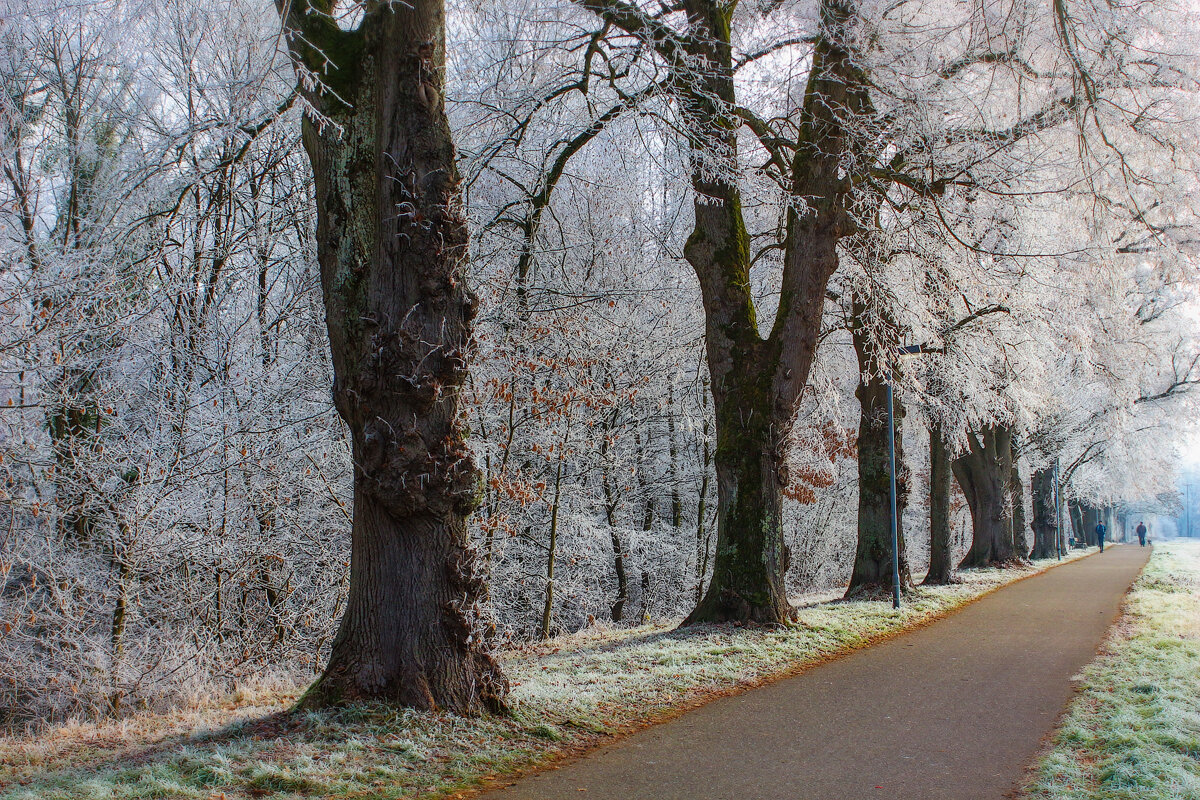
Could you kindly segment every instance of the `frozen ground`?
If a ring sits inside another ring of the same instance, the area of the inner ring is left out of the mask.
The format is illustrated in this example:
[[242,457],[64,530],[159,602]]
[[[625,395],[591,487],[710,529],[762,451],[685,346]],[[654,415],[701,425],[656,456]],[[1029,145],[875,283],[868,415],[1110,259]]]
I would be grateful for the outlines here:
[[832,595],[803,597],[798,624],[782,629],[698,627],[676,632],[673,621],[630,629],[597,628],[501,655],[512,684],[512,717],[501,719],[465,719],[378,707],[358,707],[335,713],[284,715],[299,691],[245,694],[220,705],[164,715],[143,715],[107,724],[66,726],[34,738],[0,740],[0,797],[26,800],[72,798],[211,798],[335,796],[448,797],[496,774],[524,770],[699,704],[711,697],[748,688],[933,619],[997,587],[1053,565],[1045,561],[1028,568],[966,572],[960,585],[917,589],[898,612],[885,602],[830,602]]
[[1177,540],[1155,546],[1154,555],[1127,598],[1124,615],[1102,653],[1081,675],[1082,691],[1072,705],[1052,743],[1037,765],[1035,776],[1024,797],[1028,800],[1192,800],[1200,797],[1200,542]]

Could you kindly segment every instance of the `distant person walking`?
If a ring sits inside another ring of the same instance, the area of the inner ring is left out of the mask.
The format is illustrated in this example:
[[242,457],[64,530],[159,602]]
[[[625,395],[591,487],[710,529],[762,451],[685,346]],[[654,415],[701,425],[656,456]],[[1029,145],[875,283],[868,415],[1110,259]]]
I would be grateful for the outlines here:
[[1147,528],[1143,522],[1139,521],[1136,531],[1140,546],[1144,547],[1146,543],[1147,533]]
[[1107,531],[1106,526],[1101,522],[1096,525],[1095,530],[1100,550],[1100,553],[1104,551],[1105,536]]

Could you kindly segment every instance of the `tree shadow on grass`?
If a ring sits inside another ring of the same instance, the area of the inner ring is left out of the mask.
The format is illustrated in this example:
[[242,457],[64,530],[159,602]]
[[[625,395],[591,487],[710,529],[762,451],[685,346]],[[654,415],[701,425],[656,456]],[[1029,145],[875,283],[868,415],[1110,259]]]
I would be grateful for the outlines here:
[[49,757],[46,769],[16,771],[12,781],[0,784],[0,798],[11,792],[34,789],[40,786],[64,787],[108,773],[133,769],[181,757],[187,748],[218,748],[240,742],[272,741],[304,727],[305,723],[284,709],[259,716],[240,719],[215,729],[176,731],[145,745],[121,745],[114,742],[123,735],[119,730],[107,736],[104,729]]
[[[627,634],[615,639],[584,642],[575,647],[564,647],[556,649],[537,649],[518,653],[518,660],[530,660],[549,657],[577,657],[592,653],[612,654],[625,650],[663,643],[684,643],[717,635],[727,635],[734,632],[753,632],[768,633],[781,630],[784,626],[763,626],[752,624],[722,623],[706,623],[680,627],[676,624],[672,627]],[[791,599],[793,609],[803,609],[835,604],[842,601],[840,589],[805,594]]]
[[[207,798],[347,796],[400,798],[456,790],[476,784],[485,775],[517,766],[549,744],[519,719],[504,717],[466,718],[427,713],[381,704],[371,704],[317,712],[270,711],[208,731],[170,731],[153,741],[113,749],[112,738],[80,740],[41,766],[25,769],[0,786],[0,798],[143,798],[177,796]],[[96,751],[108,741],[108,752]]]

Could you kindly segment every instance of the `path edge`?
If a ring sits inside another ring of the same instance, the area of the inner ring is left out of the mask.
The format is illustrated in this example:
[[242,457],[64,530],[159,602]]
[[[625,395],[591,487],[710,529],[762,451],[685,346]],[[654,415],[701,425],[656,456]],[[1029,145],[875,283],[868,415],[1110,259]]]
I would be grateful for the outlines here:
[[[1006,797],[1016,800],[1027,800],[1031,797],[1027,790],[1034,778],[1034,774],[1041,760],[1053,747],[1054,739],[1060,730],[1064,719],[1086,687],[1082,681],[1076,681],[1072,675],[1072,687],[1070,695],[1058,711],[1048,732],[1040,738],[1036,752],[1023,769],[1022,776],[1010,789]],[[1151,551],[1146,561],[1139,570],[1123,593],[1117,611],[1088,662],[1081,667],[1081,671],[1086,669],[1106,654],[1110,644],[1129,616],[1128,607],[1129,594],[1141,578],[1154,555],[1152,545]]]
[[[1052,570],[1081,562],[1101,553],[1098,549],[1067,561],[1054,561],[1041,568],[992,587],[956,605],[893,630],[867,637],[860,641],[792,665],[786,669],[726,688],[702,693],[692,697],[670,710],[633,724],[602,733],[585,733],[579,741],[559,750],[547,751],[544,758],[524,766],[480,779],[479,785],[446,790],[429,795],[430,800],[469,800],[491,791],[504,788],[520,780],[566,766],[605,747],[618,745],[630,736],[677,719],[688,713],[717,700],[741,695],[799,675],[810,670],[842,659],[861,651],[927,627],[957,614],[983,599],[1026,580],[1044,575]],[[1107,642],[1113,624],[1123,616],[1125,599],[1122,599],[1120,610],[1100,646]],[[1069,704],[1068,700],[1056,719],[1055,731]],[[1118,546],[1129,546],[1126,542]]]

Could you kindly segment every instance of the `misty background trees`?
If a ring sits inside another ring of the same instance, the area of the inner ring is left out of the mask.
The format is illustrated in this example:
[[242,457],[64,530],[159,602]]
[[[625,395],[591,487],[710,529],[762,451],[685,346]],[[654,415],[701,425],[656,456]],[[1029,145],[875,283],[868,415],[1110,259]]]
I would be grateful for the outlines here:
[[[335,42],[394,12],[379,3],[283,3],[284,20],[258,0],[87,2],[12,0],[0,33],[0,719],[11,723],[180,702],[249,684],[310,682],[326,664],[351,591],[355,464],[397,466],[383,490],[404,517],[443,489],[469,547],[453,598],[474,648],[667,617],[783,621],[789,594],[847,586],[867,597],[891,585],[880,396],[891,379],[903,409],[900,474],[905,580],[951,581],[954,569],[1044,555],[1124,507],[1169,509],[1200,370],[1195,301],[1195,23],[1186,8],[1026,2],[560,3],[495,0],[446,7],[445,55],[395,34],[412,77],[396,76],[396,113],[444,113],[460,179],[463,263],[446,265],[448,304],[478,295],[469,364],[377,358],[375,389],[408,375],[409,393],[375,397],[335,375],[338,324],[363,336],[360,355],[381,354],[380,330],[403,339],[411,318],[333,320],[328,314],[334,255],[321,231],[310,154],[349,148],[360,68]],[[359,179],[398,194],[363,219],[398,228],[375,239],[406,253],[448,201],[422,208],[406,164],[387,174],[365,155],[358,167],[327,165],[329,180]],[[435,380],[440,435],[419,426],[425,451],[470,452],[479,481],[419,480],[378,441],[401,442]],[[929,352],[900,358],[896,348],[915,343]],[[358,224],[339,219],[338,234],[362,235]],[[445,308],[420,324],[439,332]]]

